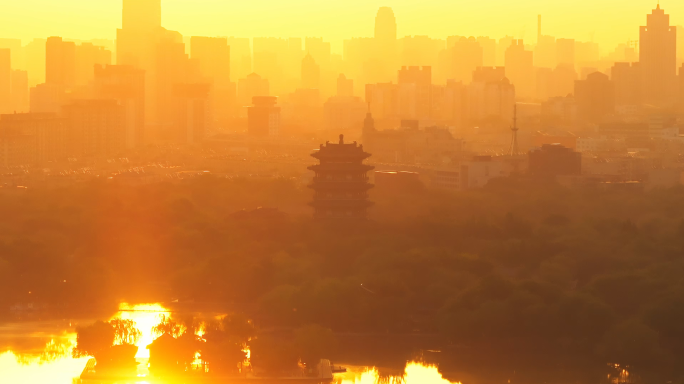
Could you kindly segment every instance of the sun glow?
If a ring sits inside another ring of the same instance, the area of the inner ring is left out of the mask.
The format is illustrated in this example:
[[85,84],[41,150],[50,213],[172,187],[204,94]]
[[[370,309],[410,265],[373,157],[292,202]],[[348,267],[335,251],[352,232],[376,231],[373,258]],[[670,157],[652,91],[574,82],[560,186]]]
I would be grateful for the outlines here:
[[141,336],[137,343],[138,351],[135,358],[149,358],[149,351],[146,347],[153,342],[155,337],[152,331],[153,328],[160,323],[162,316],[170,316],[170,311],[160,304],[139,304],[133,305],[126,303],[121,303],[119,307],[119,312],[111,318],[116,319],[131,320],[135,322],[138,329],[141,333]]
[[[451,382],[443,378],[436,365],[428,365],[418,362],[411,362],[407,364],[403,377],[392,377],[384,381],[389,384],[462,384],[459,382]],[[377,369],[373,368],[362,372],[352,373],[346,374],[341,384],[377,384],[380,380],[380,375]]]
[[62,384],[66,383],[65,378],[69,379],[77,376],[80,374],[89,358],[84,358],[74,359],[69,356],[58,357],[53,360],[45,362],[39,357],[31,358],[21,357],[10,351],[0,354],[0,382],[7,383],[29,383],[52,384]]

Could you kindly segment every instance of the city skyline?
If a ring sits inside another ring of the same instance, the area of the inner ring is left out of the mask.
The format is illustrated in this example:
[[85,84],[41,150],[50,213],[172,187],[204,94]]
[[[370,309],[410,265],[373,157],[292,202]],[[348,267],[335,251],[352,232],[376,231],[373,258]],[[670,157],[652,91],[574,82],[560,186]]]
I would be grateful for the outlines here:
[[[452,35],[503,37],[509,36],[536,44],[537,15],[544,15],[544,34],[599,43],[604,53],[612,50],[615,45],[637,40],[639,36],[638,26],[645,24],[644,14],[655,8],[658,2],[633,2],[626,4],[612,0],[571,2],[549,4],[539,1],[528,2],[523,6],[500,1],[446,3],[437,1],[422,2],[419,6],[405,1],[379,2],[363,2],[356,0],[345,2],[334,1],[323,4],[300,0],[283,7],[265,0],[243,4],[226,4],[213,0],[203,0],[190,2],[177,0],[163,2],[162,23],[167,29],[179,31],[185,36],[287,37],[317,36],[329,40],[335,53],[341,53],[343,39],[372,36],[375,13],[380,6],[392,7],[397,19],[398,37],[424,35],[436,38],[445,38]],[[121,28],[121,1],[85,2],[81,0],[69,0],[60,2],[58,7],[54,2],[43,0],[30,0],[4,5],[0,21],[0,36],[8,38],[20,38],[25,44],[34,38],[60,36],[70,39],[115,38],[117,28]],[[673,1],[659,3],[671,16],[671,25],[684,25],[684,5]],[[489,13],[494,6],[497,12]]]

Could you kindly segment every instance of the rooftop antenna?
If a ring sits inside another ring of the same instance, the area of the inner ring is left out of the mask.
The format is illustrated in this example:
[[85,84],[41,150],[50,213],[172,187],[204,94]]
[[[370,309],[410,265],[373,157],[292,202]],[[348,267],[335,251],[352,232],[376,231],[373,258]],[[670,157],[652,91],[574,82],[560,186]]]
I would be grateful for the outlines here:
[[519,154],[518,143],[517,132],[518,134],[519,129],[517,126],[517,104],[515,104],[514,107],[513,126],[511,127],[512,135],[512,139],[509,151],[509,155],[512,156],[516,156]]

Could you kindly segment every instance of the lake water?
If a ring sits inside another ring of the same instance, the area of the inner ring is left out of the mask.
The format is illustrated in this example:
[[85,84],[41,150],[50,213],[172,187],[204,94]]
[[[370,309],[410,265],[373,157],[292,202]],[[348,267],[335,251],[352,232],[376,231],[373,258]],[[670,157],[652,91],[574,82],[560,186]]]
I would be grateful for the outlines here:
[[[17,384],[72,384],[79,377],[89,358],[72,358],[71,352],[76,343],[75,326],[91,324],[93,320],[64,320],[60,321],[33,321],[0,325],[0,383]],[[335,376],[339,384],[374,384],[380,382],[384,384],[451,384],[456,382],[444,379],[436,366],[418,362],[408,362],[403,373],[399,371],[396,376],[380,375],[379,370],[373,367],[346,366],[349,372]],[[119,312],[112,317],[134,320],[143,335],[138,343],[139,350],[136,357],[144,368],[149,351],[144,347],[153,341],[151,328],[158,323],[161,315],[167,315],[171,313],[159,304],[133,305],[122,304]],[[142,376],[137,384],[154,384]]]

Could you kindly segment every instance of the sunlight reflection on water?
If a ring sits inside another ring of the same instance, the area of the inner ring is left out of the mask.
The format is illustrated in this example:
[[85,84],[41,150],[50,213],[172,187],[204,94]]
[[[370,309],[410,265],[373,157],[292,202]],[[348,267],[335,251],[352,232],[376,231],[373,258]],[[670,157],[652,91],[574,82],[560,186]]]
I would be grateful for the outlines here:
[[417,362],[410,362],[407,365],[403,376],[395,377],[381,377],[377,369],[372,369],[359,372],[352,372],[342,375],[342,379],[341,384],[376,384],[380,382],[384,384],[462,384],[459,382],[451,382],[443,378],[439,372],[437,367],[433,365],[428,365]]
[[[43,348],[30,353],[13,351],[11,347],[8,352],[0,354],[0,384],[72,384],[74,379],[79,377],[90,358],[72,358],[71,353],[76,343],[76,335],[72,328],[65,332],[62,327],[59,331],[52,333],[56,336],[45,339]],[[358,367],[343,375],[336,375],[335,384],[455,384],[443,378],[436,366],[426,365],[422,363],[412,362],[407,364],[403,375],[396,377],[381,376],[377,369]],[[160,304],[148,304],[130,305],[125,303],[120,305],[119,310],[111,319],[133,320],[142,335],[137,345],[139,349],[136,357],[146,365],[146,360],[149,356],[149,350],[145,348],[154,340],[152,328],[159,323],[162,315],[169,316],[171,312]],[[35,324],[15,324],[16,328],[10,328],[9,334],[16,336],[18,332],[35,337]],[[137,384],[148,384],[149,380],[135,383]],[[203,328],[197,331],[203,334]]]

